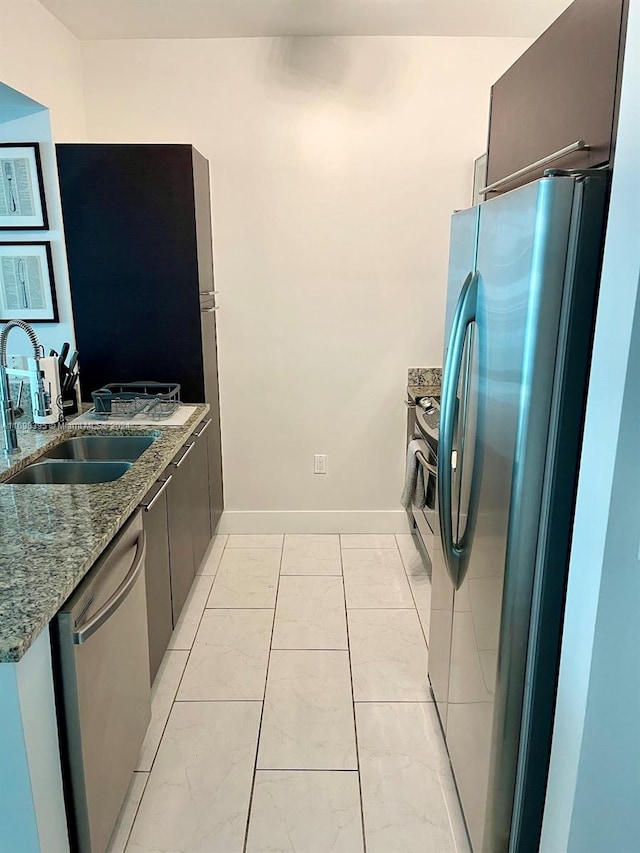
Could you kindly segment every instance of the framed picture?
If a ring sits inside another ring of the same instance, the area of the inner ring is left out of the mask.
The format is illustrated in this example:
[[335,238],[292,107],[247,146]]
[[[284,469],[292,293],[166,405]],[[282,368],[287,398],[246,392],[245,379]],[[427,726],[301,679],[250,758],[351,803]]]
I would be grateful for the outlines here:
[[39,147],[36,143],[0,143],[0,229],[13,230],[35,229],[44,230],[48,229]]
[[54,283],[51,248],[48,242],[17,242],[13,243],[0,243],[0,323],[13,319],[19,319],[29,322],[58,322],[58,315]]

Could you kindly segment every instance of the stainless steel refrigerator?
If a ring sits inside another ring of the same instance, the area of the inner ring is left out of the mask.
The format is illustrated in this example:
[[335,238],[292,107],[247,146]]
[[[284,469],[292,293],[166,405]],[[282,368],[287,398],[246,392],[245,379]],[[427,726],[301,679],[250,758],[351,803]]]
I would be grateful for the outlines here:
[[607,171],[551,172],[542,179],[452,216],[438,471],[439,530],[434,548],[429,675],[474,853],[534,853],[538,848],[549,757],[567,569],[608,191]]

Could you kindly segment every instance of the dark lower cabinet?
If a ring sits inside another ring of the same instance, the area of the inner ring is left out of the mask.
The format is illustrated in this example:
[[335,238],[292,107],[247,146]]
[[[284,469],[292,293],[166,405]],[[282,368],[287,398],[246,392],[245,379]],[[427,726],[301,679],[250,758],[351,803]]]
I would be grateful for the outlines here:
[[208,438],[212,431],[212,418],[200,424],[174,458],[163,475],[150,490],[141,504],[143,523],[147,540],[146,584],[150,666],[152,684],[192,585],[197,570],[209,545],[212,533],[211,522],[209,443]]
[[221,436],[219,422],[216,424],[214,416],[212,426],[206,433],[208,455],[209,477],[209,505],[211,534],[214,535],[221,518],[224,506],[223,492],[222,463]]
[[209,474],[207,436],[211,426],[211,419],[204,422],[194,433],[195,445],[189,461],[191,478],[191,522],[195,572],[198,570],[211,539],[211,530],[209,500]]
[[193,488],[192,467],[190,457],[196,446],[195,441],[191,441],[180,450],[171,464],[172,481],[167,492],[168,504],[168,519],[171,577],[172,614],[174,627],[177,622],[191,587],[195,574],[192,522],[193,503],[192,496]]
[[172,478],[168,473],[165,478],[157,481],[141,503],[143,525],[146,536],[147,550],[145,571],[148,629],[150,672],[151,683],[153,683],[171,635],[173,626],[169,537],[167,491],[171,484]]

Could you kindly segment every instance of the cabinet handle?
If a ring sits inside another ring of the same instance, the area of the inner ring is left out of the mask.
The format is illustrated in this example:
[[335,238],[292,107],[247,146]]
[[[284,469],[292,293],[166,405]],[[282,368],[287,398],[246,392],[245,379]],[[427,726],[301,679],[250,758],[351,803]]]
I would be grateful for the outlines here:
[[491,184],[480,189],[479,194],[484,195],[494,192],[518,178],[530,172],[547,165],[573,152],[582,150],[586,151],[590,150],[590,146],[586,144],[584,140],[577,140],[577,141],[553,153],[548,155],[521,169]]
[[200,438],[205,432],[208,428],[212,422],[212,419],[208,419],[207,421],[200,425],[200,427],[191,434],[197,438]]
[[168,487],[173,475],[169,475],[165,480],[159,481],[162,485],[148,503],[143,503],[139,506],[146,512],[149,512],[153,507],[158,500]]
[[200,295],[205,296],[213,296],[219,294],[219,290],[212,290],[210,291],[200,291]]
[[201,308],[202,313],[210,313],[219,310],[219,306],[213,306],[215,307],[205,308]]
[[191,453],[195,446],[195,441],[185,447],[182,454],[178,460],[171,463],[175,468],[179,468],[183,463],[186,459],[189,454]]

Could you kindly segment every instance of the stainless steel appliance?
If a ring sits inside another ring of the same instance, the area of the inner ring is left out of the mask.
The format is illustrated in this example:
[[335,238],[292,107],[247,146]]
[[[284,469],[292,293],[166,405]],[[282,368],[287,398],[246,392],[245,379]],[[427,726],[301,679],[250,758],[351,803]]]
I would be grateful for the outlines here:
[[139,511],[117,536],[57,615],[52,625],[52,642],[57,679],[57,692],[65,785],[72,848],[85,853],[104,853],[134,771],[150,717],[150,687],[145,584],[145,536]]
[[417,438],[423,441],[424,451],[415,455],[423,470],[424,493],[420,495],[419,504],[415,500],[408,510],[412,530],[423,559],[426,569],[430,574],[434,533],[437,527],[436,490],[437,462],[440,407],[438,399],[431,396],[416,399],[415,403],[408,402],[409,414],[407,437],[409,441]]
[[447,298],[445,365],[441,402],[437,489],[439,522],[434,539],[432,604],[429,649],[429,675],[474,853],[537,852],[547,775],[565,588],[608,185],[606,171],[548,173],[544,178],[453,216]]

